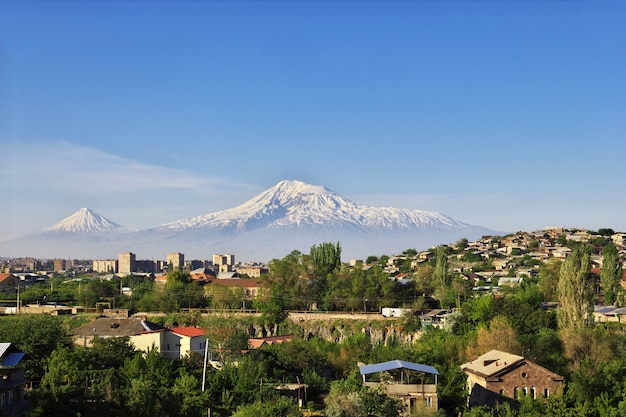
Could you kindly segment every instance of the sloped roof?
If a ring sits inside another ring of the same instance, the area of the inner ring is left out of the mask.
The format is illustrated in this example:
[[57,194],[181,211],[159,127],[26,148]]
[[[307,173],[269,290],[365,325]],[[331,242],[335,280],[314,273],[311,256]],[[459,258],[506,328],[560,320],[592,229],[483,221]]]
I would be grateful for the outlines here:
[[436,375],[439,375],[438,371],[433,367],[428,365],[420,364],[399,360],[393,360],[391,361],[369,365],[364,365],[359,367],[361,375],[365,375],[380,372],[403,368],[416,371],[423,372]]
[[170,329],[172,332],[183,336],[190,337],[203,336],[207,332],[203,329],[195,327],[176,327]]
[[248,342],[251,348],[259,348],[265,344],[271,345],[272,344],[278,344],[289,341],[293,340],[293,335],[282,335],[278,336],[274,336],[258,338],[250,338]]
[[485,377],[492,376],[512,367],[525,359],[521,356],[497,350],[492,350],[480,356],[474,360],[461,365],[461,369],[464,371],[473,373]]
[[18,365],[18,364],[22,359],[25,355],[25,353],[23,352],[12,352],[14,353],[10,353],[3,358],[2,357],[2,362],[0,363],[0,367],[10,367]]
[[0,367],[10,367],[15,366],[22,360],[25,355],[25,353],[17,350],[12,343],[0,343]]
[[73,336],[93,337],[91,336],[108,337],[121,337],[134,335],[156,331],[160,331],[164,328],[160,325],[133,317],[125,319],[100,317],[91,322],[77,328],[73,332]]
[[5,274],[0,274],[0,282],[2,282],[8,278],[10,277],[14,277],[17,278],[14,274],[10,273],[3,273]]
[[257,279],[247,279],[233,278],[231,279],[210,279],[209,283],[213,285],[232,287],[253,288],[262,286]]

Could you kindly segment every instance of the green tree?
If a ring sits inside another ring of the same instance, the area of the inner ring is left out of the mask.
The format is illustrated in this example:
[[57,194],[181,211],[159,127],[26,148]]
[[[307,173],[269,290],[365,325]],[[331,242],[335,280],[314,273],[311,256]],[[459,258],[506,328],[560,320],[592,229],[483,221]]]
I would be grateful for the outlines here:
[[621,288],[622,269],[617,248],[613,243],[609,243],[604,247],[602,252],[603,258],[600,279],[604,294],[604,301],[606,305],[611,305],[619,301],[621,293]]
[[539,266],[539,287],[543,294],[544,301],[556,301],[558,297],[557,294],[557,288],[558,286],[562,261],[553,258]]
[[326,242],[318,245],[313,245],[310,250],[310,257],[317,275],[321,277],[325,277],[336,269],[341,265],[341,246],[339,242],[335,244]]
[[590,324],[591,316],[593,309],[594,283],[590,275],[590,255],[584,245],[576,245],[569,256],[562,264],[559,274],[558,290],[560,306],[558,310],[558,316],[559,324],[562,328],[573,327],[582,327]]
[[16,347],[27,354],[27,358],[24,362],[25,373],[28,378],[36,380],[41,379],[44,373],[46,363],[51,353],[60,346],[70,346],[71,344],[66,328],[62,326],[60,318],[48,315],[40,315],[28,314],[14,316],[0,317],[0,341],[13,343]]
[[439,246],[436,251],[435,258],[435,264],[434,277],[435,281],[440,288],[444,287],[449,286],[451,282],[451,278],[448,272],[448,261],[447,257],[446,250],[443,246]]
[[233,417],[300,417],[303,415],[298,406],[294,401],[286,397],[280,396],[278,398],[264,401],[260,401],[250,404],[242,405],[237,408],[237,411],[232,414]]

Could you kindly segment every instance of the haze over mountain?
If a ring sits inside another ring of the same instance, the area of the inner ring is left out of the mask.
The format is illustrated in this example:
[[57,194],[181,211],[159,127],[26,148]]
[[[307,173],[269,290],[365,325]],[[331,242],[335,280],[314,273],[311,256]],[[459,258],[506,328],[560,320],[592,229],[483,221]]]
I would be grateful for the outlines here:
[[471,226],[439,213],[430,211],[364,206],[340,196],[324,187],[307,184],[301,181],[285,180],[234,208],[176,221],[145,230],[132,231],[88,209],[84,208],[39,233],[0,243],[0,256],[15,256],[91,258],[95,259],[116,258],[120,252],[129,251],[136,253],[138,259],[162,259],[170,252],[182,252],[187,259],[209,259],[213,253],[234,253],[238,260],[267,262],[273,258],[282,258],[295,249],[307,254],[312,245],[324,242],[341,242],[344,259],[363,259],[370,255],[394,254],[409,248],[425,249],[433,245],[454,242],[463,237],[473,240],[483,235],[497,233],[480,226]]

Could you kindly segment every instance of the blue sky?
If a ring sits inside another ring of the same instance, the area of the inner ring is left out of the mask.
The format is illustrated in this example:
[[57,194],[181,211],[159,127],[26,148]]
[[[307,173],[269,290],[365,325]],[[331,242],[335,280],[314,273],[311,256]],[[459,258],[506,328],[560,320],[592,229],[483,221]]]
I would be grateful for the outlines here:
[[117,1],[0,1],[0,196],[0,241],[47,227],[82,207],[89,207],[124,226],[142,228],[232,207],[287,178],[324,186],[361,204],[440,211],[464,222],[506,232],[558,225],[596,229],[604,226],[626,231],[624,158],[626,151],[626,4],[622,1],[429,1]]

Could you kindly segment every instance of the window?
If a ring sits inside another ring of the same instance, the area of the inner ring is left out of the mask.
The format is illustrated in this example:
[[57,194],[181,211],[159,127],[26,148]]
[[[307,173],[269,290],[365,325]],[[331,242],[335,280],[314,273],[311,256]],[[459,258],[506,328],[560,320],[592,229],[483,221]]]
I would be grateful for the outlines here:
[[432,408],[433,404],[432,406],[432,397],[426,397],[425,399],[426,407],[431,408]]
[[515,386],[513,392],[513,398],[517,400],[518,398],[518,388],[519,387]]
[[500,389],[499,391],[499,395],[502,396],[506,395],[505,394],[505,390],[504,389]]
[[532,399],[536,399],[536,390],[534,386],[533,385],[530,389],[530,395]]
[[524,396],[527,396],[528,395],[528,391],[527,387],[523,387],[522,391],[523,391]]
[[549,390],[550,389],[546,388],[544,390],[544,397],[547,398],[549,397]]

